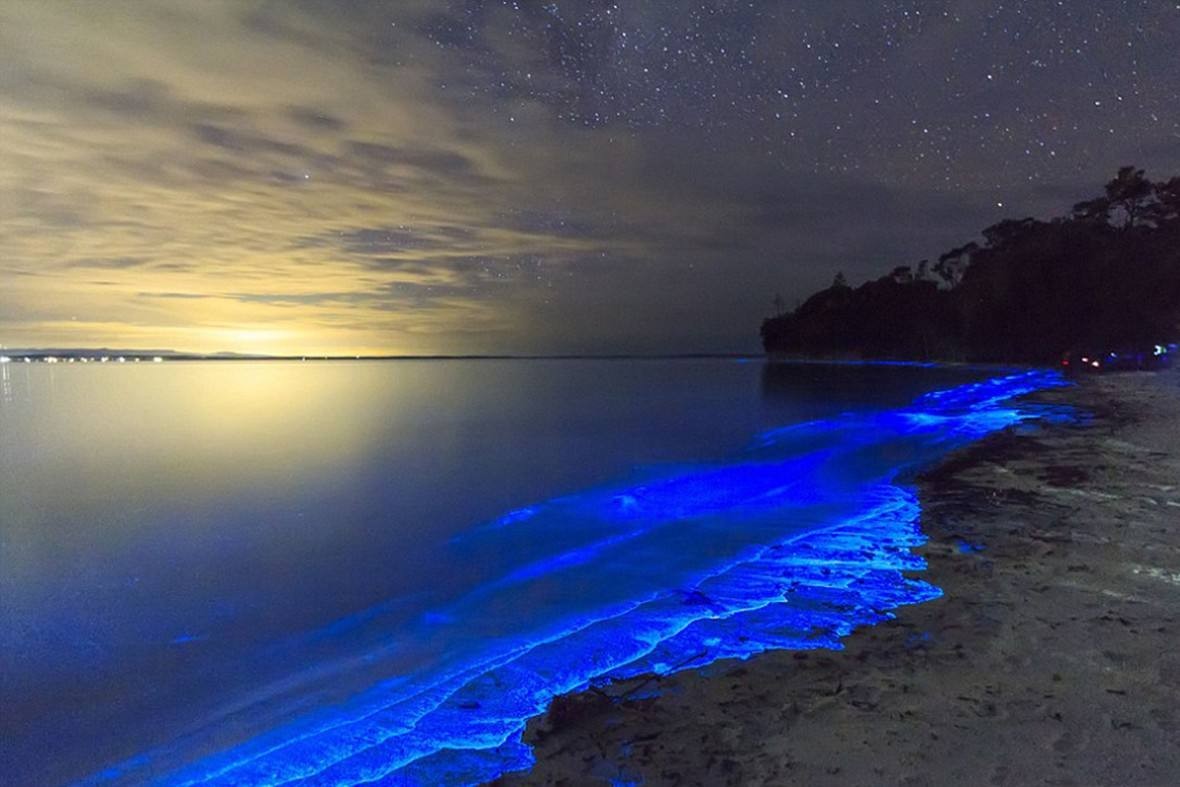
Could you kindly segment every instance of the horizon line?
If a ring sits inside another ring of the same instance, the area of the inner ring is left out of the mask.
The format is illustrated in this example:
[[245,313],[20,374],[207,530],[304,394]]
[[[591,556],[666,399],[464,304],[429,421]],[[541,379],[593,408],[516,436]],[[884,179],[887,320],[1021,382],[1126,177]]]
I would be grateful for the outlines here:
[[0,350],[0,356],[14,360],[56,358],[115,359],[119,357],[129,359],[159,358],[172,361],[235,361],[283,360],[287,361],[364,360],[526,360],[626,359],[763,358],[766,353],[737,351],[709,352],[648,353],[482,353],[374,354],[253,354],[224,351],[209,353],[185,352],[169,350],[136,350],[101,348],[23,348]]

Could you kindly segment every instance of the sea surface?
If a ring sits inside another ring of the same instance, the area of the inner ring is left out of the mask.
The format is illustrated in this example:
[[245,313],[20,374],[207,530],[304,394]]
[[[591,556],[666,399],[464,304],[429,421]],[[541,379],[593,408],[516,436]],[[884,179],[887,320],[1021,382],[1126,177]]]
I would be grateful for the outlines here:
[[413,360],[374,362],[170,362],[155,364],[0,364],[0,773],[9,784],[469,784],[531,763],[519,733],[554,695],[614,677],[688,669],[773,648],[836,647],[847,632],[940,593],[920,578],[918,503],[907,479],[914,470],[996,429],[1050,414],[1009,397],[1062,382],[1051,372],[896,365],[773,364],[740,358],[668,360]]

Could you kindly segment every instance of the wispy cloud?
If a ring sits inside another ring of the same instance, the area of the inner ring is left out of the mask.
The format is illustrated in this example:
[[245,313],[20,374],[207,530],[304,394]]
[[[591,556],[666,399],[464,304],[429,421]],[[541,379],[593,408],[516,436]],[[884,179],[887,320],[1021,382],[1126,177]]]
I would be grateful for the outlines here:
[[[761,309],[779,287],[805,292],[843,267],[853,273],[931,253],[977,229],[995,208],[985,190],[948,193],[930,184],[898,183],[892,175],[914,169],[905,152],[909,118],[885,145],[865,127],[858,143],[884,151],[875,176],[819,171],[813,160],[769,153],[786,126],[761,127],[714,96],[757,92],[810,54],[792,34],[791,19],[742,12],[700,23],[702,40],[745,44],[773,33],[785,46],[760,54],[766,67],[719,72],[693,60],[691,75],[646,73],[646,50],[586,21],[594,4],[477,4],[408,0],[394,4],[343,4],[321,0],[261,4],[222,0],[118,0],[99,4],[11,0],[0,5],[0,341],[9,344],[134,344],[204,350],[455,352],[752,346]],[[677,29],[688,23],[675,11],[644,7],[627,12],[637,29]],[[828,4],[815,4],[838,27],[848,21]],[[715,87],[695,94],[678,86],[711,81]],[[829,118],[817,114],[812,132],[828,134]]]

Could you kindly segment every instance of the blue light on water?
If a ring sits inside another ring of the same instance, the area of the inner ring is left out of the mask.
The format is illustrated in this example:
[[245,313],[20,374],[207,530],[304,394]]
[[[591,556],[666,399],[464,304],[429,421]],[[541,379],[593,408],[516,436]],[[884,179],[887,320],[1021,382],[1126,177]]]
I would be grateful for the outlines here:
[[[544,711],[553,697],[606,680],[701,667],[723,658],[744,659],[767,650],[833,648],[855,628],[889,619],[897,607],[937,598],[941,590],[909,575],[926,567],[913,548],[923,543],[916,492],[899,477],[995,430],[1038,418],[1068,418],[1068,411],[1013,403],[1018,395],[1064,384],[1058,374],[1033,370],[924,395],[904,409],[853,413],[763,433],[746,452],[726,462],[649,471],[642,480],[592,489],[515,510],[451,542],[456,562],[511,553],[520,545],[558,544],[555,550],[509,566],[499,577],[403,626],[362,659],[367,667],[398,664],[343,699],[319,703],[310,688],[294,707],[244,736],[218,732],[227,743],[209,752],[206,733],[136,757],[90,778],[90,783],[151,782],[162,784],[471,784],[532,765],[532,753],[520,739],[527,720]],[[311,637],[336,637],[381,619],[389,609],[380,605],[315,631]],[[185,632],[176,644],[197,638]]]
[[183,645],[203,640],[204,636],[185,633],[177,636],[171,640],[169,644],[174,645]]

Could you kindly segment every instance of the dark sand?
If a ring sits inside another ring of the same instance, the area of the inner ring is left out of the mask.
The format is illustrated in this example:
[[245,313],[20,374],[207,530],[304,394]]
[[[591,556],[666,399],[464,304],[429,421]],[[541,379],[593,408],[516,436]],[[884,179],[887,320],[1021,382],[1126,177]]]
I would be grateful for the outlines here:
[[919,481],[930,580],[946,592],[941,600],[902,609],[893,622],[859,630],[845,640],[845,651],[775,652],[744,662],[719,662],[706,670],[613,686],[604,695],[587,693],[557,701],[548,719],[534,720],[525,738],[535,744],[538,763],[531,773],[502,780],[509,784],[798,785],[1090,785],[1109,784],[1180,785],[1180,370],[1085,379],[1080,386],[1035,396],[1038,401],[1073,404],[1095,414],[1087,426],[1052,426],[1004,432],[954,456]]

